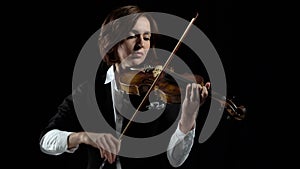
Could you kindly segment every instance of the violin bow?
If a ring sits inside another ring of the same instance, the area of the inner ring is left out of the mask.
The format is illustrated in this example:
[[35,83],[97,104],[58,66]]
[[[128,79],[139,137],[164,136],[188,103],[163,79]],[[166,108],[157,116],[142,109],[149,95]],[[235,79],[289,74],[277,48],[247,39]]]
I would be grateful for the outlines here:
[[129,121],[121,134],[120,133],[119,140],[121,140],[124,134],[135,117],[139,111],[142,106],[145,102],[151,91],[154,87],[162,73],[164,71],[171,61],[176,51],[177,51],[183,40],[186,36],[190,28],[194,22],[197,18],[198,16],[198,12],[195,17],[191,19],[191,20],[181,37],[177,43],[175,47],[171,53],[163,66],[161,71],[159,71],[158,75],[157,75],[152,84],[145,95],[141,102],[137,108]]

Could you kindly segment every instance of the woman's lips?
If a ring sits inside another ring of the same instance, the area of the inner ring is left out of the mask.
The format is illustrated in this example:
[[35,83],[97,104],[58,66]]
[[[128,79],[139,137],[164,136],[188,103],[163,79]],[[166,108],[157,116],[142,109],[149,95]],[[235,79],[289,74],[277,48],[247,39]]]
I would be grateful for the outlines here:
[[133,57],[142,57],[144,54],[141,52],[135,52],[133,55]]

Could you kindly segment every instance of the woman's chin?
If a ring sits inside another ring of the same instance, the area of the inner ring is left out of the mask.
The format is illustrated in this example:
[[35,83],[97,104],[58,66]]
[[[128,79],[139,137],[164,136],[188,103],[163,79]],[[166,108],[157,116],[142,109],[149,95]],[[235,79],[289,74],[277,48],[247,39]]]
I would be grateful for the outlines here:
[[122,67],[125,68],[136,67],[142,64],[144,60],[145,59],[138,58],[134,58],[136,59],[132,59],[124,61],[123,63],[121,62]]
[[141,65],[143,62],[143,60],[132,60],[131,64],[130,65],[131,67],[135,67]]

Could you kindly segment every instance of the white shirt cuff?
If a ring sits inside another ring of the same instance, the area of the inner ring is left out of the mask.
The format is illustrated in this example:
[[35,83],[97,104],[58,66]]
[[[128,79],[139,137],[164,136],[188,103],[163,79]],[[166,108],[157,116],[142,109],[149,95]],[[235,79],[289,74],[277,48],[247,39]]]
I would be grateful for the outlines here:
[[65,152],[71,153],[75,152],[78,148],[79,146],[76,147],[71,149],[68,149],[68,138],[71,133],[74,133],[72,132],[62,131],[55,129],[48,132],[44,135],[40,141],[40,145],[41,151],[47,154],[55,155],[59,155]]

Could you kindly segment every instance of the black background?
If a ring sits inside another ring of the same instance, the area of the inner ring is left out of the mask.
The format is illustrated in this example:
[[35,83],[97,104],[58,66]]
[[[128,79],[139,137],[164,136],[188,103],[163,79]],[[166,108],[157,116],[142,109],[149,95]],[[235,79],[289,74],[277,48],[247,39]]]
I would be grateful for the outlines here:
[[[11,163],[12,166],[20,165],[41,168],[66,168],[72,166],[72,160],[78,160],[78,154],[67,154],[60,156],[51,156],[41,153],[38,141],[40,132],[54,113],[64,97],[72,91],[72,75],[77,56],[85,43],[93,33],[99,29],[104,18],[108,12],[119,6],[127,4],[137,4],[148,11],[169,13],[190,20],[198,11],[199,17],[195,23],[208,37],[216,49],[223,63],[227,79],[228,93],[237,96],[247,107],[248,113],[244,121],[236,123],[224,122],[212,138],[206,143],[207,147],[198,152],[200,157],[189,159],[193,168],[209,167],[210,162],[218,163],[219,168],[225,168],[231,166],[230,168],[273,168],[277,157],[277,149],[272,146],[276,143],[274,125],[274,108],[269,103],[276,100],[271,82],[276,81],[275,67],[271,58],[258,56],[257,51],[259,39],[254,38],[252,33],[257,27],[252,25],[251,16],[247,15],[248,10],[242,6],[236,8],[233,0],[225,1],[209,0],[172,2],[152,1],[141,0],[129,1],[96,0],[92,1],[53,1],[30,3],[28,8],[18,3],[23,12],[16,10],[19,14],[13,22],[17,25],[14,29],[18,38],[13,43],[16,47],[10,52],[20,52],[17,67],[21,69],[14,75],[13,79],[18,81],[14,87],[15,91],[20,92],[12,109],[17,109],[21,108],[23,112],[18,119],[22,125],[21,130],[17,137],[15,145],[23,145],[18,150],[18,155],[9,156],[9,158],[30,158],[24,163],[20,164],[19,162]],[[213,154],[218,154],[215,159]]]

